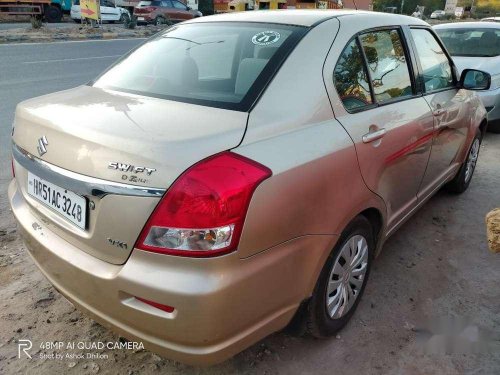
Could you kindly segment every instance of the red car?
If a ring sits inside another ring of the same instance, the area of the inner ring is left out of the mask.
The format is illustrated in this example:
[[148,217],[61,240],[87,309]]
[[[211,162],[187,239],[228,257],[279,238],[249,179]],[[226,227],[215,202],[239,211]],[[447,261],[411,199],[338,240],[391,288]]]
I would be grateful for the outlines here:
[[202,16],[202,13],[196,10],[193,10],[182,2],[175,0],[154,0],[152,1],[140,1],[137,7],[134,8],[134,16],[136,16],[138,23],[150,23],[158,25],[170,22],[180,22]]

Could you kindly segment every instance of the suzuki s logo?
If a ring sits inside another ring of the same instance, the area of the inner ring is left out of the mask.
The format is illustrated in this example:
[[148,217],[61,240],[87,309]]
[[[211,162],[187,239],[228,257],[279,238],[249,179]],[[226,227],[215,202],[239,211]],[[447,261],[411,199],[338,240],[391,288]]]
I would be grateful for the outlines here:
[[47,150],[46,146],[49,144],[47,139],[45,135],[38,139],[38,145],[37,149],[39,154],[39,156],[43,156],[47,151]]

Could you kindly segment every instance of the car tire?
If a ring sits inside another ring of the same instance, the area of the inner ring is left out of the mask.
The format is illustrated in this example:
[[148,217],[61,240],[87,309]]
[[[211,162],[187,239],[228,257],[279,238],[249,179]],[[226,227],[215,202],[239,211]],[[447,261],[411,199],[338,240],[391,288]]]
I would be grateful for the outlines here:
[[446,190],[452,193],[456,194],[460,194],[466,191],[469,186],[473,176],[478,158],[479,154],[482,137],[482,132],[478,129],[470,147],[466,159],[453,179],[445,185]]
[[122,13],[120,17],[120,18],[119,22],[124,24],[128,22],[130,22],[130,18],[126,13]]
[[155,26],[159,26],[165,23],[165,19],[162,17],[159,16],[155,18],[154,23]]
[[[354,313],[359,303],[368,279],[375,248],[373,229],[367,218],[363,216],[358,216],[349,224],[339,239],[337,244],[329,256],[322,270],[306,310],[306,331],[311,335],[317,338],[324,338],[332,336],[346,325]],[[341,275],[339,270],[343,269],[347,262],[351,263],[347,271]],[[354,276],[356,285],[352,283]],[[353,294],[349,293],[349,287]]]
[[63,14],[60,8],[56,6],[52,5],[51,5],[44,8],[44,14],[45,20],[49,23],[56,23],[61,22]]

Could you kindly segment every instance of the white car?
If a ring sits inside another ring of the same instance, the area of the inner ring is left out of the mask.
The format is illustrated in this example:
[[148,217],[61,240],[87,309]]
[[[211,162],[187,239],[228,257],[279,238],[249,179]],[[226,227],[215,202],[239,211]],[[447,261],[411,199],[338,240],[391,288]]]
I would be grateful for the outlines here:
[[[120,7],[116,7],[112,2],[101,0],[100,5],[101,20],[104,22],[124,22],[130,19],[130,15],[129,11],[125,9]],[[71,18],[76,22],[81,22],[82,17],[81,13],[80,0],[74,0],[70,13]]]
[[482,22],[500,22],[500,17],[489,17],[481,19]]
[[431,19],[438,19],[443,18],[446,14],[444,10],[437,10],[433,12],[432,12],[430,16]]
[[500,133],[500,23],[490,22],[468,22],[466,23],[450,23],[438,25],[433,27],[449,51],[454,61],[456,66],[460,72],[466,68],[472,68],[484,71],[491,75],[491,85],[489,90],[477,91],[488,113],[488,129],[496,133]]

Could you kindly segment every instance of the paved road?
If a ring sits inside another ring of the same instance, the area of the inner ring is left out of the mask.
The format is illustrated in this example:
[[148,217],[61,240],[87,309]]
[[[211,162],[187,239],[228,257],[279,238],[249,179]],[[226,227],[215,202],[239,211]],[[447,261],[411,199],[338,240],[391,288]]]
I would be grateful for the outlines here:
[[66,42],[31,44],[10,44],[0,45],[0,209],[0,213],[7,209],[6,194],[6,185],[10,178],[10,135],[16,104],[26,99],[84,84],[96,76],[119,57],[143,41],[134,38],[129,40]]
[[[8,30],[22,28],[26,28],[31,27],[31,23],[29,22],[0,22],[0,30]],[[67,22],[55,23],[45,23],[44,26],[51,29],[72,27],[76,24],[72,21],[67,20],[69,21]]]
[[[21,28],[27,28],[31,27],[31,23],[27,22],[0,22],[0,30],[9,30]],[[77,24],[68,18],[66,22],[56,23],[44,23],[44,27],[51,29],[57,29],[61,28],[61,29],[73,27]],[[105,23],[104,26],[108,27],[124,28],[122,24],[117,24]]]

